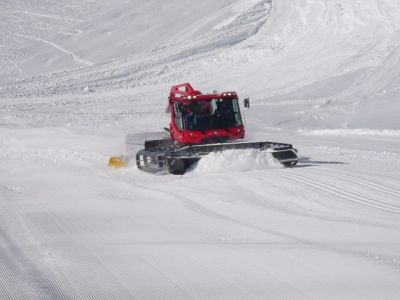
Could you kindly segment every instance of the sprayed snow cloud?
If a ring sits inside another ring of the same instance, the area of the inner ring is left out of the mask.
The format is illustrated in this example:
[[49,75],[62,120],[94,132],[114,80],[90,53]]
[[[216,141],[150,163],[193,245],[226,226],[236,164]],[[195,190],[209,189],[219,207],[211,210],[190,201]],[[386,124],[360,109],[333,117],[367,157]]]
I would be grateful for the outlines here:
[[224,172],[240,171],[259,170],[275,168],[282,168],[282,165],[277,160],[273,158],[272,154],[266,151],[262,151],[254,149],[248,149],[244,150],[229,150],[222,152],[215,152],[211,153],[200,160],[194,170],[195,173]]

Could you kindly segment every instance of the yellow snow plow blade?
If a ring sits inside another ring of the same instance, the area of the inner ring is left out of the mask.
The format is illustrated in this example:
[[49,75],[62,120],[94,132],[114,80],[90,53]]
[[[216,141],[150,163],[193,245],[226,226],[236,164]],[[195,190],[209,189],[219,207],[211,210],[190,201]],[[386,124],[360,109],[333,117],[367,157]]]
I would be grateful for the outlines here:
[[108,164],[109,167],[112,168],[120,168],[127,167],[128,163],[126,159],[122,156],[118,156],[120,157],[110,157]]

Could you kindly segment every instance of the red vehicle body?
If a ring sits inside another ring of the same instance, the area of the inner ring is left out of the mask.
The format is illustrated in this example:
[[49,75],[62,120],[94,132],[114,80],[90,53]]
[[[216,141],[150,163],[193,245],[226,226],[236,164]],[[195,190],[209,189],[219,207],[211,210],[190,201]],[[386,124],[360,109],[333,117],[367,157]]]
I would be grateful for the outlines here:
[[207,94],[202,94],[199,90],[194,90],[188,82],[184,84],[176,85],[171,88],[169,99],[169,109],[171,113],[170,131],[172,140],[176,143],[183,145],[193,145],[225,141],[230,140],[243,139],[245,135],[245,131],[240,112],[237,93],[235,92],[230,92]]

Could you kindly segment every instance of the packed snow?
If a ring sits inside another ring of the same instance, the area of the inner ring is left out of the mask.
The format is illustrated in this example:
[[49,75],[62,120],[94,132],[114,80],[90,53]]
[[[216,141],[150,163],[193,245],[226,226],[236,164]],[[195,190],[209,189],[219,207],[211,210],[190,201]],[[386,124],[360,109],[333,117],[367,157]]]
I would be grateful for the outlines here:
[[[397,0],[295,0],[227,0],[217,1],[171,0],[124,0],[104,1],[82,0],[15,0],[1,3],[0,15],[0,299],[107,299],[158,298],[363,299],[398,299],[400,292],[400,87],[400,5]],[[141,148],[144,140],[158,135],[170,120],[165,110],[170,86],[186,82],[204,92],[236,90],[241,99],[251,97],[251,109],[242,108],[247,140],[286,142],[298,149],[299,165],[293,168],[281,168],[268,153],[251,150],[214,153],[202,159],[183,176],[143,173],[133,163],[123,169],[108,169],[107,164],[109,156],[131,155]],[[125,141],[133,141],[127,149]]]
[[300,133],[307,135],[311,135],[322,136],[327,135],[344,136],[349,135],[370,136],[381,136],[396,137],[400,136],[400,130],[396,130],[386,129],[382,130],[366,129],[356,128],[358,129],[351,129],[345,128],[347,129],[333,129],[311,130],[299,130],[299,134]]

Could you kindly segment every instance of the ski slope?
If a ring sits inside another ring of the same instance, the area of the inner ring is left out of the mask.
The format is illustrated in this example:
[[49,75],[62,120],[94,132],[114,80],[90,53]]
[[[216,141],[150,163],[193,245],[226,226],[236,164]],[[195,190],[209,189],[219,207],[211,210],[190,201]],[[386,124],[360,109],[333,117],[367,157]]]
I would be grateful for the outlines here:
[[[400,292],[400,128],[399,115],[400,41],[400,7],[396,0],[333,1],[309,0],[294,1],[284,0],[162,1],[117,0],[110,2],[82,0],[66,1],[18,1],[5,1],[0,8],[0,271],[0,299],[130,299],[134,298],[325,299],[397,299]],[[107,166],[109,156],[127,153],[125,135],[135,135],[139,144],[169,123],[165,108],[171,84],[189,82],[202,91],[236,90],[241,98],[251,96],[251,109],[242,111],[246,124],[247,140],[267,140],[292,143],[299,150],[300,162],[296,168],[282,168],[266,155],[253,151],[228,152],[209,155],[183,176],[142,173],[134,164],[125,169],[111,171]]]

